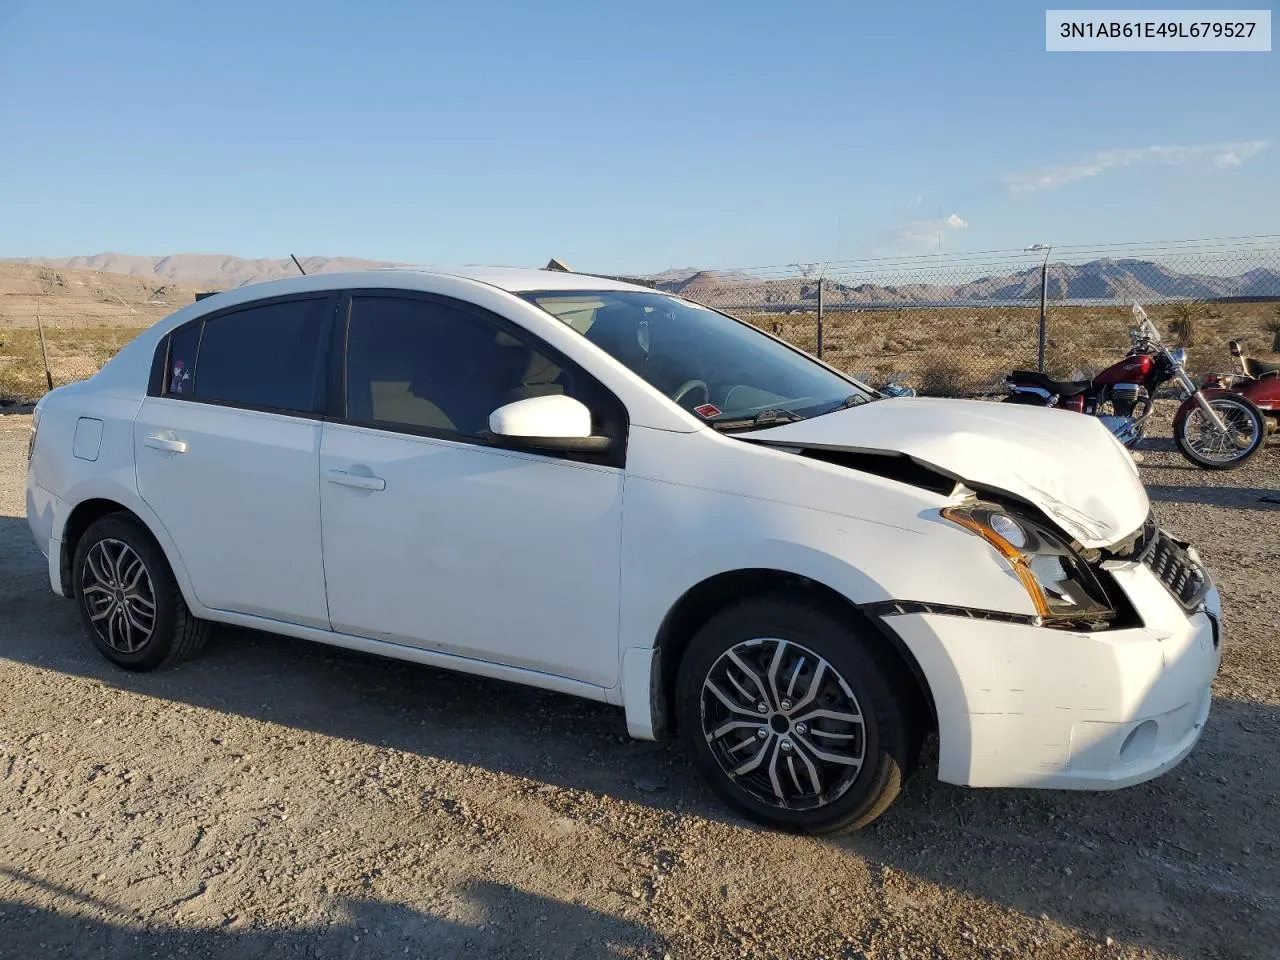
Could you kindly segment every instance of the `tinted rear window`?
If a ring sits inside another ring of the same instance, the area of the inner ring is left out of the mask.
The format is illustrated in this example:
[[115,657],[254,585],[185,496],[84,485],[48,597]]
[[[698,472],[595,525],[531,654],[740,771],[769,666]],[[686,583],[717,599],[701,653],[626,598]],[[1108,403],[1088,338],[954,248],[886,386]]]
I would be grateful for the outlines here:
[[[273,302],[205,320],[196,363],[194,390],[184,389],[183,393],[205,400],[297,412],[315,412],[320,401],[322,329],[328,298]],[[174,337],[169,374],[172,394],[181,344],[179,334]]]
[[175,396],[190,396],[193,388],[193,378],[202,325],[196,323],[178,330],[172,335],[169,353],[169,367],[166,374],[165,393]]

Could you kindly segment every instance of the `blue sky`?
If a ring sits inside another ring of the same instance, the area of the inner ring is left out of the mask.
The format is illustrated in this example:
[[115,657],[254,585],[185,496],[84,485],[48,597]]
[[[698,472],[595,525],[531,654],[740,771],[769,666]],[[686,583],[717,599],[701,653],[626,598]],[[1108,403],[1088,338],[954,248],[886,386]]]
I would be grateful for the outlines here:
[[1026,3],[644,2],[270,3],[0,1],[0,256],[199,252],[268,256],[327,254],[439,263],[541,264],[552,254],[585,271],[656,271],[672,266],[742,266],[934,252],[1006,249],[1041,241],[1082,244],[1280,233],[1280,54],[1051,54],[1044,51],[1044,7]]

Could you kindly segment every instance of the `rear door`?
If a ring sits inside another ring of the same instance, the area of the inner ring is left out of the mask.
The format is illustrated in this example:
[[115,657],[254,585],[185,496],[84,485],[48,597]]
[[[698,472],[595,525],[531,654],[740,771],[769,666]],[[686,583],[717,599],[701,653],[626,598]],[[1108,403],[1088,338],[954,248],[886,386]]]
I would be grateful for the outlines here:
[[[607,687],[617,682],[622,468],[627,416],[621,404],[589,375],[512,325],[458,301],[374,292],[352,297],[340,414],[324,425],[321,461],[324,560],[332,625],[335,630],[553,674]],[[553,393],[573,395],[593,410],[593,431],[618,437],[614,454],[575,457],[512,449],[487,433],[488,415],[507,402]]]
[[261,301],[202,318],[172,332],[164,345],[163,378],[157,377],[135,420],[135,458],[140,495],[155,510],[177,547],[199,602],[210,608],[329,628],[321,553],[318,463],[323,403],[326,389],[327,349],[337,297],[324,294]]

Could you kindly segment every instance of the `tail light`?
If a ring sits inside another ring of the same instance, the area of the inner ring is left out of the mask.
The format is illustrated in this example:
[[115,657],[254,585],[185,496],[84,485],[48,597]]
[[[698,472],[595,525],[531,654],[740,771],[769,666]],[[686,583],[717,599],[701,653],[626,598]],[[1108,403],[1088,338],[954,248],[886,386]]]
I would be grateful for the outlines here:
[[39,404],[37,405],[33,412],[31,425],[29,435],[29,440],[27,454],[27,461],[29,463],[33,455],[41,413]]

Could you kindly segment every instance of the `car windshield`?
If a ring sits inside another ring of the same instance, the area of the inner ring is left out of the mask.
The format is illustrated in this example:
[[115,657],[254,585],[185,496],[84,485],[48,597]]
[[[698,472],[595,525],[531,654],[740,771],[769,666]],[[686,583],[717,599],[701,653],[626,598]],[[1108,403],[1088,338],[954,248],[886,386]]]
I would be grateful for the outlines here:
[[575,330],[687,410],[721,430],[758,428],[811,417],[869,401],[875,395],[867,388],[832,371],[799,352],[743,323],[713,310],[661,293],[622,291],[586,292],[553,291],[524,293],[523,297]]

